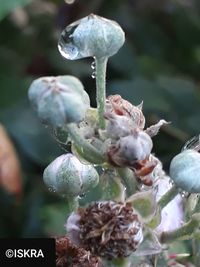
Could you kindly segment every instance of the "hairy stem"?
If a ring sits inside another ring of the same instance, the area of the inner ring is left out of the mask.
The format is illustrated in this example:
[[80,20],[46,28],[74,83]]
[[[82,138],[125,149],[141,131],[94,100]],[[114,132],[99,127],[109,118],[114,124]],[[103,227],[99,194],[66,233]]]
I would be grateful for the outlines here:
[[172,242],[176,240],[185,240],[193,238],[193,235],[194,233],[198,228],[200,224],[200,213],[198,213],[193,215],[192,214],[191,220],[183,225],[183,226],[173,231],[165,232],[162,233],[160,239],[161,242],[164,243],[168,243]]
[[106,70],[108,58],[96,58],[95,56],[96,75],[96,94],[97,108],[98,112],[99,126],[101,129],[105,129],[105,120],[104,116],[105,110],[106,90]]
[[128,197],[132,195],[136,192],[137,187],[137,183],[136,178],[133,171],[128,168],[118,168],[117,171],[122,180],[123,183],[126,189],[126,196]]
[[193,255],[195,266],[198,266],[200,262],[200,232],[198,232],[197,236],[196,234],[193,240],[192,241],[192,245]]
[[198,199],[195,207],[193,213],[197,213],[198,212],[199,214],[200,210],[200,196],[198,196]]
[[179,193],[178,189],[174,184],[160,199],[158,202],[159,207],[162,209],[171,201],[173,200],[175,196]]
[[101,164],[105,162],[105,159],[101,153],[85,139],[80,135],[78,127],[73,123],[71,123],[66,125],[66,129],[69,134],[71,138],[74,142],[75,148],[77,149],[78,153],[80,153],[83,158],[92,163],[97,164]]
[[68,212],[68,216],[69,215],[78,208],[79,204],[78,200],[78,196],[77,198],[70,198],[66,197],[66,207]]

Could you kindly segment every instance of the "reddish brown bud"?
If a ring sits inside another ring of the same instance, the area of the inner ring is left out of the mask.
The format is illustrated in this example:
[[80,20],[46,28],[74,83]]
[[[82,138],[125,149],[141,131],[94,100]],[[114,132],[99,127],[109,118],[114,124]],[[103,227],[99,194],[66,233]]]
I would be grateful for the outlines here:
[[135,125],[141,129],[143,129],[145,124],[145,118],[142,112],[142,102],[139,106],[135,106],[126,100],[125,100],[119,95],[112,95],[108,97],[106,103],[106,111],[109,112],[110,112],[116,115],[125,116],[132,119],[132,120],[135,124]]

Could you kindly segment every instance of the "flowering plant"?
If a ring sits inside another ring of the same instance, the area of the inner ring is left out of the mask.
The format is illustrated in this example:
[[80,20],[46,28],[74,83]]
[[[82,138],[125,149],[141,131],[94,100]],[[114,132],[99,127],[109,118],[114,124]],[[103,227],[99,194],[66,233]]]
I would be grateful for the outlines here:
[[[54,129],[58,142],[60,131],[66,140],[65,144],[70,143],[70,148],[68,152],[60,156],[48,165],[44,171],[44,182],[49,189],[65,197],[69,210],[66,223],[66,236],[56,238],[57,267],[80,266],[167,266],[173,265],[180,266],[186,262],[189,255],[183,254],[170,254],[168,250],[174,241],[180,239],[194,239],[194,253],[198,248],[200,215],[198,194],[200,190],[199,179],[196,169],[200,160],[198,140],[186,146],[184,150],[172,160],[169,175],[163,170],[162,162],[155,155],[152,138],[157,134],[162,126],[168,124],[164,119],[149,127],[145,128],[145,117],[142,111],[143,102],[136,106],[117,95],[106,96],[106,66],[109,57],[117,53],[125,41],[125,35],[121,27],[115,22],[92,14],[67,26],[61,34],[58,45],[60,53],[69,60],[75,60],[87,57],[93,57],[95,61],[92,65],[96,82],[96,96],[97,108],[91,108],[90,99],[81,82],[78,78],[72,76],[44,77],[34,80],[29,89],[29,98],[41,121],[50,128]],[[102,189],[101,198],[85,205],[80,204],[80,198],[89,191],[94,190],[97,185]],[[181,198],[184,190],[186,199]]]

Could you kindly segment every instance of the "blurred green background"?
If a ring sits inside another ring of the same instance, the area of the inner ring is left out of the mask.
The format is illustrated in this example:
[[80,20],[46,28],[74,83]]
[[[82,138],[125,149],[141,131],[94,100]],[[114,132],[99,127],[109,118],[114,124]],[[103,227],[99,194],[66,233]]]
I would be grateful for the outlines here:
[[2,186],[0,190],[0,237],[22,237],[60,235],[64,233],[64,225],[66,218],[66,207],[65,200],[49,192],[42,182],[42,173],[47,164],[63,151],[56,142],[51,132],[40,124],[31,108],[27,98],[27,90],[33,79],[41,76],[69,74],[77,76],[84,84],[85,88],[91,96],[93,106],[95,106],[95,80],[91,78],[92,71],[91,67],[92,59],[87,59],[75,61],[68,61],[61,57],[57,48],[57,41],[60,33],[65,26],[78,19],[93,13],[115,20],[121,25],[126,34],[126,42],[119,52],[109,60],[107,78],[107,95],[118,93],[137,106],[144,99],[144,112],[146,116],[146,127],[162,118],[171,122],[170,126],[162,129],[159,135],[154,138],[154,147],[153,151],[162,161],[166,170],[172,157],[179,152],[185,142],[194,135],[199,133],[200,111],[200,88],[199,83],[200,61],[200,0],[188,0],[86,0],[67,1],[61,0],[0,0],[0,123],[4,125],[18,153],[22,169],[22,194],[20,199],[11,194]]

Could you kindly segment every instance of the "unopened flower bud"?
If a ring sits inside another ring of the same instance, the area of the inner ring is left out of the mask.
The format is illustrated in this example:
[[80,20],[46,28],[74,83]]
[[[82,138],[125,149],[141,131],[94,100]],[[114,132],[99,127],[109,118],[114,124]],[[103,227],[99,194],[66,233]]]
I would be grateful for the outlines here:
[[106,129],[106,134],[109,138],[117,140],[121,137],[125,137],[126,136],[131,135],[132,130],[136,127],[135,123],[129,118],[123,115],[123,116],[112,114],[114,113],[105,113],[104,117],[108,120],[107,126]]
[[58,45],[59,50],[62,56],[70,60],[74,60],[87,57],[95,57],[100,58],[105,57],[109,57],[115,54],[120,48],[123,44],[125,40],[124,33],[119,24],[114,21],[106,19],[102,17],[92,14],[79,20],[71,24],[64,29],[61,35]]
[[119,95],[111,95],[107,97],[106,102],[106,111],[114,115],[124,116],[132,120],[135,126],[136,126],[141,129],[143,129],[145,125],[145,118],[142,111],[143,103],[143,101],[140,105],[136,106],[135,106],[128,101],[124,99]]
[[144,131],[137,129],[135,129],[134,133],[131,135],[124,137],[120,138],[120,139],[115,145],[111,145],[108,149],[107,154],[108,158],[111,163],[117,166],[122,166],[120,167],[126,166],[133,167],[136,162],[139,161],[146,159],[150,155],[153,145],[152,141],[148,134],[147,135]]
[[60,127],[69,123],[75,122],[79,122],[83,120],[87,109],[90,107],[90,101],[88,95],[84,89],[82,84],[76,77],[70,76],[60,76],[56,77],[44,77],[34,80],[29,89],[29,98],[33,106],[36,110],[39,117],[45,124],[50,125],[54,127]]
[[97,172],[95,168],[91,165],[87,165],[83,164],[72,154],[68,153],[60,156],[47,166],[44,172],[43,176],[44,182],[51,190],[56,192],[59,194],[65,195],[71,197],[77,196],[87,192],[91,188],[97,185],[99,181],[99,177]]
[[[136,250],[143,239],[142,226],[141,222],[139,221],[138,216],[132,207],[131,203],[125,203],[110,201],[106,201],[102,202],[96,202],[92,204],[86,208],[78,210],[79,218],[80,219],[76,220],[77,232],[79,233],[80,243],[85,249],[91,251],[93,255],[99,256],[107,259],[120,258],[126,257]],[[76,228],[71,226],[73,225],[68,223],[66,224],[69,235],[71,230],[75,230]],[[70,217],[75,216],[74,212],[68,219],[68,220],[73,221]]]
[[171,162],[170,167],[170,176],[171,178],[177,186],[186,191],[192,193],[200,193],[200,155],[197,151],[190,149],[186,150],[185,150],[174,157]]

